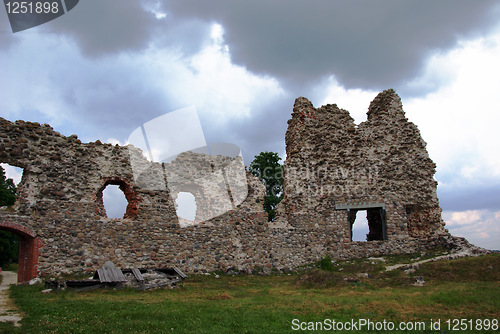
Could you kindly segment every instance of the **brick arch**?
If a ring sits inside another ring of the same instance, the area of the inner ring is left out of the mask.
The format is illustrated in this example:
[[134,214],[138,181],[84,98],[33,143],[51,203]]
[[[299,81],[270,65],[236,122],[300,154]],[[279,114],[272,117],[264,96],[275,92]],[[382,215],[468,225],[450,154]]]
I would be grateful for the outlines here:
[[25,226],[16,223],[0,221],[0,230],[6,230],[20,236],[19,253],[18,280],[19,283],[28,281],[38,276],[38,259],[40,251],[39,250],[43,244],[41,240],[37,235],[35,231]]
[[110,177],[104,179],[104,183],[98,190],[96,195],[97,207],[98,213],[102,216],[106,216],[103,200],[103,190],[109,185],[115,185],[119,186],[119,189],[123,192],[128,203],[127,206],[126,211],[123,218],[134,218],[137,214],[139,199],[138,193],[124,180],[120,178],[116,177]]

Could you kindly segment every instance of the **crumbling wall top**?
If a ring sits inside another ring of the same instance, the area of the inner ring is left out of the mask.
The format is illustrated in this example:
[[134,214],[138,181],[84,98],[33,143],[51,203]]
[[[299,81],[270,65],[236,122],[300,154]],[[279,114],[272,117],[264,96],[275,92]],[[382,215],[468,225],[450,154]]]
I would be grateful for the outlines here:
[[[393,222],[396,227],[393,233],[401,235],[418,234],[417,230],[434,231],[443,229],[436,192],[437,183],[434,179],[435,165],[429,157],[424,142],[416,125],[408,121],[403,110],[401,100],[394,90],[390,89],[380,93],[371,103],[367,114],[368,120],[357,125],[347,111],[332,103],[315,109],[310,101],[302,96],[296,100],[285,139],[286,143],[287,157],[284,166],[284,199],[278,211],[290,221],[311,226],[319,224],[339,224],[333,221],[332,214],[340,204],[351,203],[372,203],[392,207],[388,212],[388,222]],[[423,224],[423,215],[429,220]],[[338,229],[345,229],[339,225]]]

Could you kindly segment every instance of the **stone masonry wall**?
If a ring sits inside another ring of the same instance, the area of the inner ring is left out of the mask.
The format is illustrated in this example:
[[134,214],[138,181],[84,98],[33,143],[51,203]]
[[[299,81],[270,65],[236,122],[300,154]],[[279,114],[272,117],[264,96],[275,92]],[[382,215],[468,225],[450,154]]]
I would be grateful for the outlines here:
[[[278,207],[279,218],[277,222],[267,222],[267,214],[261,210],[265,189],[260,181],[244,170],[238,169],[242,158],[216,157],[190,152],[182,153],[170,164],[149,162],[138,148],[99,143],[81,143],[76,136],[64,137],[47,125],[20,121],[12,122],[0,118],[0,162],[23,168],[23,177],[18,190],[18,200],[13,208],[0,210],[0,224],[24,227],[34,232],[39,243],[38,269],[41,274],[53,275],[82,271],[93,271],[110,259],[120,268],[177,266],[189,273],[202,271],[225,270],[257,271],[288,270],[313,262],[328,254],[335,259],[395,253],[412,252],[441,244],[450,247],[462,247],[444,229],[436,193],[435,165],[429,158],[417,127],[406,119],[398,96],[390,89],[380,94],[370,105],[367,121],[356,126],[347,111],[330,104],[317,109],[305,98],[297,98],[286,136],[287,154],[284,171],[284,200]],[[118,185],[129,201],[124,219],[107,219],[102,200],[102,190],[109,184]],[[360,209],[366,209],[373,225],[373,241],[353,242],[349,236],[353,213]],[[195,221],[186,227],[181,227],[175,211],[175,198],[184,190],[196,196],[197,211]]]
[[284,166],[284,199],[281,204],[280,216],[293,226],[325,226],[339,233],[338,242],[349,241],[348,213],[346,208],[359,209],[385,207],[385,227],[388,240],[401,239],[412,237],[427,237],[444,231],[436,191],[437,183],[434,179],[435,165],[429,157],[417,127],[405,117],[399,96],[391,89],[379,94],[370,105],[366,122],[356,125],[348,112],[333,105],[327,105],[317,109],[306,99],[302,97],[296,100],[286,136],[287,157]]

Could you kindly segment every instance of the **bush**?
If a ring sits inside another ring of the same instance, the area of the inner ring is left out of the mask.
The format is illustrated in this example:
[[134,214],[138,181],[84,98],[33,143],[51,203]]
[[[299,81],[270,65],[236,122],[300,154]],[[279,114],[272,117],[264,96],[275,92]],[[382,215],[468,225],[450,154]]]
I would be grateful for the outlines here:
[[333,271],[334,269],[331,258],[327,255],[323,258],[317,263],[318,267],[319,268],[326,271]]

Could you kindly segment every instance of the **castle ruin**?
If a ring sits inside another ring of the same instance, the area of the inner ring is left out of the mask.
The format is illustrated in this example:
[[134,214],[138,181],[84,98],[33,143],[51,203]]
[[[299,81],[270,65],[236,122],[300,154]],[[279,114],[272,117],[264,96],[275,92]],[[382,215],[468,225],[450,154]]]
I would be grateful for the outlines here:
[[[316,108],[303,96],[296,100],[285,138],[287,156],[284,165],[284,200],[278,205],[276,222],[268,222],[262,207],[265,189],[261,182],[249,173],[238,169],[242,162],[240,157],[227,157],[188,152],[180,154],[171,164],[148,161],[138,148],[96,143],[81,143],[75,135],[66,137],[56,132],[48,125],[21,121],[11,122],[0,118],[0,162],[23,168],[23,176],[18,188],[17,201],[13,207],[0,210],[0,228],[21,235],[19,274],[20,283],[36,276],[93,271],[110,259],[120,268],[176,266],[189,273],[225,270],[252,272],[286,271],[316,261],[326,255],[340,259],[397,253],[409,253],[441,245],[450,248],[468,246],[466,240],[453,237],[445,230],[436,193],[435,165],[429,157],[417,127],[405,117],[400,98],[392,89],[379,94],[370,105],[366,122],[356,125],[348,112],[333,105]],[[109,185],[118,185],[129,203],[122,219],[107,219],[101,192]],[[175,199],[181,191],[192,193],[196,199],[197,209],[195,223],[181,226],[175,210]],[[365,242],[352,240],[352,226],[359,210],[366,211],[369,231]]]

